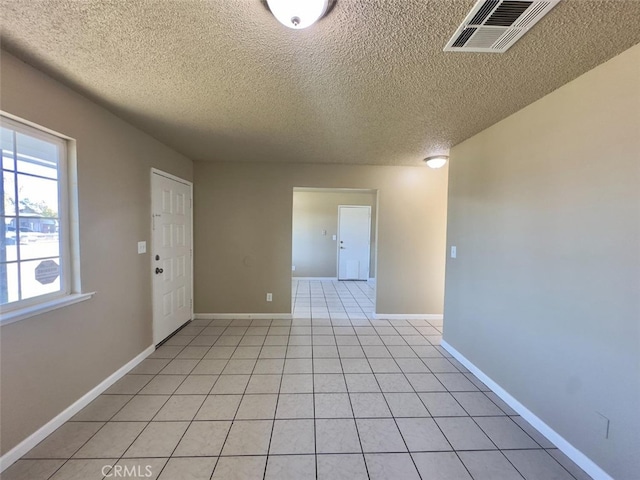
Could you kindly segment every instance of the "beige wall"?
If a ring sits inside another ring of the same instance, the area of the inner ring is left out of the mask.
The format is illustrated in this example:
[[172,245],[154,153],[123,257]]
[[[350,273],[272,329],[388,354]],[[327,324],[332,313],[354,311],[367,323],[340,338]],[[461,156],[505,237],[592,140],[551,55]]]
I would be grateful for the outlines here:
[[[454,148],[451,154],[448,219],[448,245],[457,245],[457,259],[447,259],[444,339],[551,427],[616,479],[636,479],[640,468],[640,207],[640,46],[636,46]],[[596,411],[611,419],[608,441],[604,437],[605,426]]]
[[83,291],[98,292],[91,300],[0,327],[1,355],[1,452],[5,453],[152,344],[150,254],[137,255],[136,244],[140,239],[150,242],[150,167],[156,167],[187,179],[192,179],[192,162],[79,95],[2,51],[0,97],[2,110],[76,139],[78,163],[81,269]]
[[[447,169],[433,170],[426,167],[387,167],[299,164],[218,163],[196,162],[194,191],[195,241],[195,312],[200,313],[291,313],[292,195],[294,187],[369,189],[378,191],[377,313],[417,314],[442,313],[446,215]],[[265,302],[266,292],[273,292],[273,303]]]
[[376,192],[314,191],[293,191],[292,258],[292,264],[297,268],[292,273],[293,277],[337,277],[337,240],[333,240],[333,235],[338,235],[338,210],[340,205],[358,205],[371,207],[371,224],[370,247],[369,278],[375,278]]

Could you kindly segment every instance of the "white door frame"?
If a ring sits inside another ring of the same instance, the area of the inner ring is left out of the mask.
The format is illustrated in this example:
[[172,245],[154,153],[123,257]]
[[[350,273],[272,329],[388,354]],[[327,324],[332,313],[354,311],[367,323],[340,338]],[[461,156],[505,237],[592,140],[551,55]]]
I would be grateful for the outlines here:
[[[369,265],[367,269],[368,272],[366,281],[370,280],[369,279],[371,266],[371,214],[372,210],[371,206],[367,205],[339,205],[338,210],[337,243],[336,270],[337,280],[340,280],[340,254],[341,246],[340,242],[341,236],[340,228],[341,210],[343,208],[363,208],[368,209],[369,216],[368,229],[368,259]],[[377,267],[377,261],[375,266]],[[376,272],[377,275],[377,268]],[[377,223],[376,226],[377,229]]]
[[156,295],[154,284],[155,271],[154,270],[153,253],[152,251],[155,244],[155,231],[153,228],[154,217],[153,206],[153,174],[159,175],[186,185],[189,187],[190,201],[190,215],[191,239],[189,247],[191,253],[190,257],[191,267],[190,284],[191,288],[190,309],[190,317],[189,321],[193,320],[194,316],[194,304],[193,300],[194,292],[193,246],[193,183],[177,176],[168,173],[156,168],[151,168],[150,177],[151,220],[150,224],[151,236],[151,244],[148,250],[150,254],[150,269],[152,292],[152,337],[154,345],[155,343],[155,326],[154,311]]

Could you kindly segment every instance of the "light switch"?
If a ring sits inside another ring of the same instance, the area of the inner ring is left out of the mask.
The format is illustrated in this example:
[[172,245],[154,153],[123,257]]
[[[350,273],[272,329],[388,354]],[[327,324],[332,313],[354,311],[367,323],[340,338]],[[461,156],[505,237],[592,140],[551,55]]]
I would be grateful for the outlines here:
[[332,238],[335,242],[337,240],[337,236],[335,235],[333,235]]
[[600,413],[596,411],[595,413],[597,414],[598,418],[599,429],[599,433],[603,438],[607,439],[609,438],[610,428],[610,422],[609,418],[606,417]]
[[138,242],[138,254],[142,254],[146,253],[146,241],[142,241]]
[[456,246],[451,246],[451,258],[456,258],[457,256],[457,250]]

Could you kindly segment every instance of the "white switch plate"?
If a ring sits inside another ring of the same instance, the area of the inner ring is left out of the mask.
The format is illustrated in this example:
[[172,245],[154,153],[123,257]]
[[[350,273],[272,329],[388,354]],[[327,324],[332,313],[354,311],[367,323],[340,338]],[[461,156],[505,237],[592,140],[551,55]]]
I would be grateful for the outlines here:
[[272,302],[272,293],[267,293],[266,296],[266,301],[268,302]]
[[146,253],[146,241],[142,241],[138,242],[138,254],[142,254]]
[[451,246],[451,258],[456,258],[457,256],[457,250],[456,246]]
[[603,438],[607,439],[609,438],[610,426],[610,419],[606,417],[600,413],[596,411],[596,413],[598,416],[598,420],[599,424],[600,432]]
[[337,240],[337,236],[335,235],[333,235],[332,238],[335,242]]
[[295,271],[296,269],[295,265],[292,266],[292,271]]

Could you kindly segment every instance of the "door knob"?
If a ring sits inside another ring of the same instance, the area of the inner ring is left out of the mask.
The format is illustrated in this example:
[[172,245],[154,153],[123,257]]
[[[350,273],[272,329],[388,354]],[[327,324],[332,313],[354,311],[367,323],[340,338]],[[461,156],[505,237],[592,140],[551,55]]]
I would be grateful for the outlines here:
[[163,269],[158,267],[155,269],[155,273],[158,274],[159,274],[163,273]]
[[346,247],[341,246],[340,249],[346,249]]

